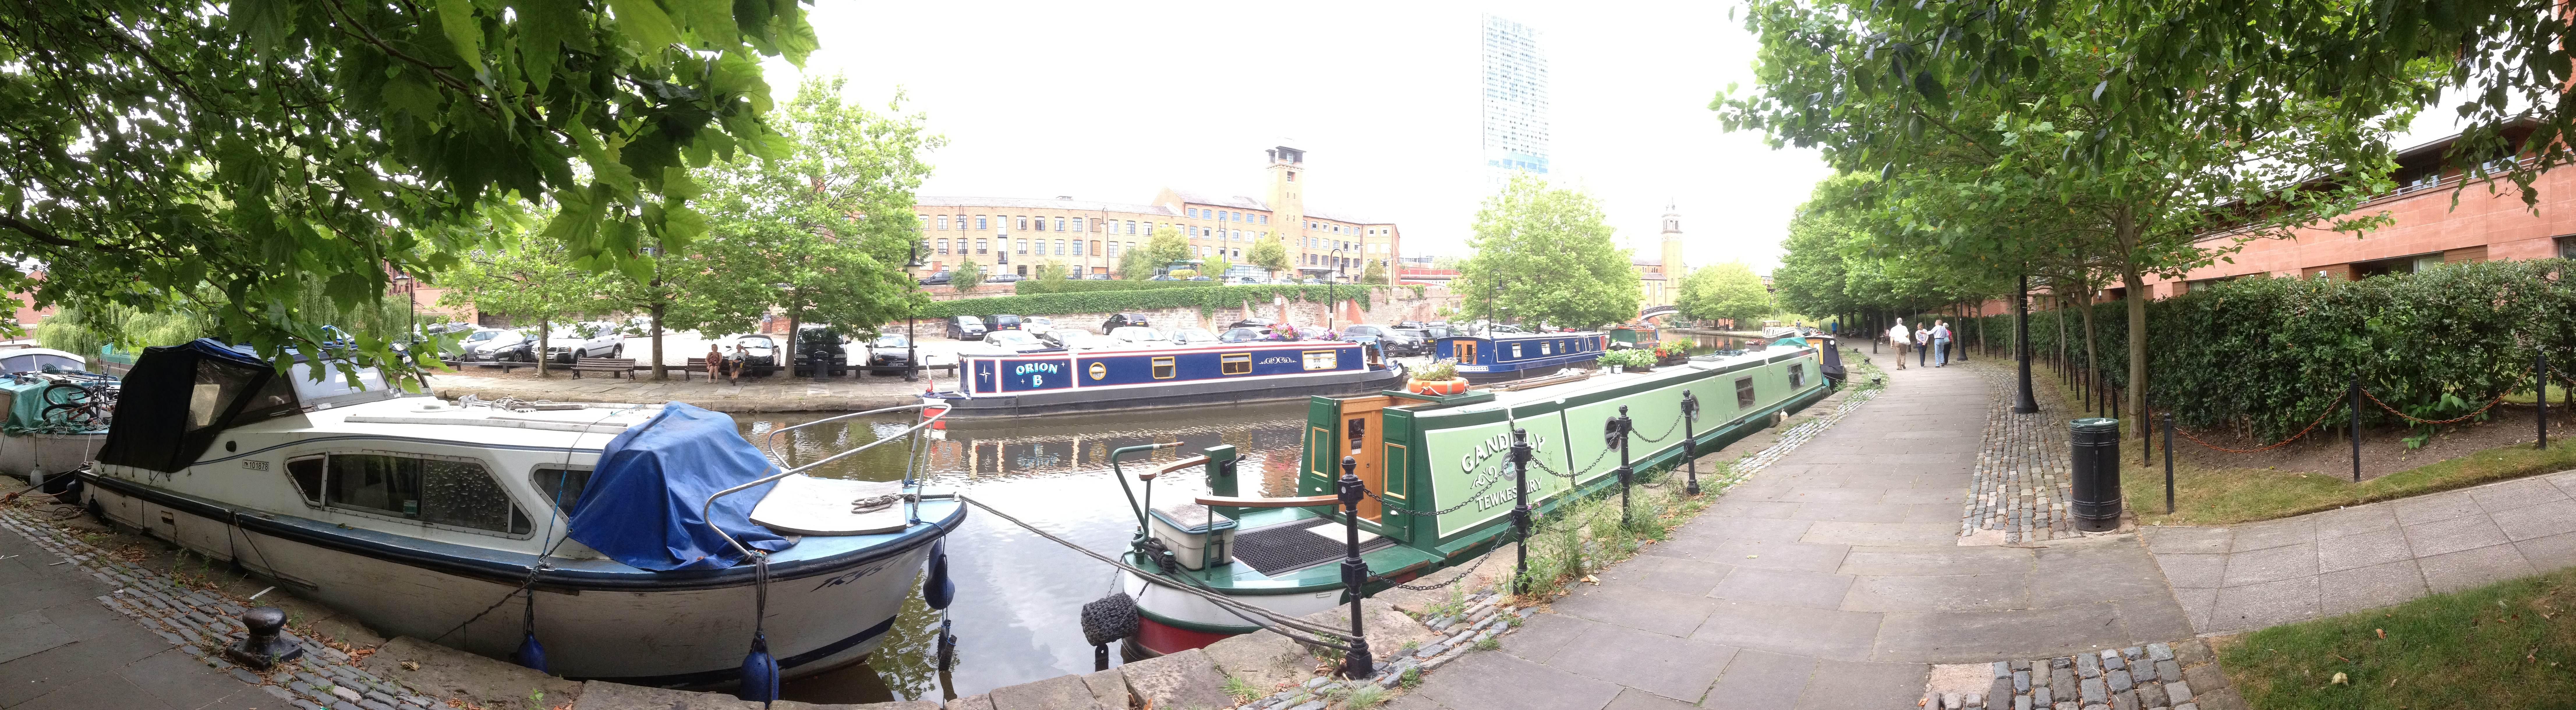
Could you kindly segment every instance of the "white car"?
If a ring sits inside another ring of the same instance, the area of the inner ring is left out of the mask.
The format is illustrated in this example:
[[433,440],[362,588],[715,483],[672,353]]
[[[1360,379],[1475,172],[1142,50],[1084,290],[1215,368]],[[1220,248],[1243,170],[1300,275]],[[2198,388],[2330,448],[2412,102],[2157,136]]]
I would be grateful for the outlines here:
[[552,361],[563,364],[571,364],[578,358],[588,358],[622,357],[623,335],[615,324],[604,322],[576,322],[555,330],[548,336],[547,353]]
[[1020,329],[1034,335],[1043,336],[1054,328],[1051,318],[1041,317],[1028,317],[1022,319]]
[[1148,327],[1138,326],[1125,326],[1114,329],[1108,336],[1124,347],[1149,347],[1169,345],[1172,341],[1162,332]]
[[1011,352],[1048,349],[1056,346],[1043,341],[1036,336],[1020,330],[1000,330],[987,333],[981,342],[985,345]]

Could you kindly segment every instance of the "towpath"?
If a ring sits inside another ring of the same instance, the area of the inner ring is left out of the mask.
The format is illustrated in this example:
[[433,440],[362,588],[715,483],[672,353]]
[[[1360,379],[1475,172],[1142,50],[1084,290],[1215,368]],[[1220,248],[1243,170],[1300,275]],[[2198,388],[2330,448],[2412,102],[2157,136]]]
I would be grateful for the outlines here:
[[142,709],[287,707],[287,703],[256,685],[231,676],[239,670],[216,670],[205,661],[201,647],[173,644],[99,601],[119,589],[97,578],[92,571],[34,543],[31,539],[11,531],[0,532],[0,599],[8,599],[10,610],[0,617],[0,709],[121,707]]

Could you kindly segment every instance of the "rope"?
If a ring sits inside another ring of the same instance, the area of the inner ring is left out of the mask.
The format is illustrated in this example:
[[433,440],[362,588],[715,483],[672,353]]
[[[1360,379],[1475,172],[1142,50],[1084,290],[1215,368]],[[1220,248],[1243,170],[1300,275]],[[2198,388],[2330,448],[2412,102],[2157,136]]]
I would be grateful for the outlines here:
[[2465,415],[2451,419],[2435,421],[2423,419],[2409,415],[2394,408],[2379,399],[2365,389],[2362,391],[2365,397],[2383,409],[2413,423],[2424,425],[2441,425],[2452,424],[2468,420],[2481,415],[2502,401],[2504,395],[2500,394],[2488,403]]
[[[1241,611],[1248,611],[1282,625],[1320,635],[1347,639],[1351,637],[1349,633],[1280,614],[1264,608],[1248,604],[1219,593],[1199,589],[1172,581],[1158,573],[1139,568],[1064,539],[963,494],[956,494],[956,498],[1051,541],[1156,584],[1200,597],[1241,617]],[[1306,639],[1269,626],[1249,617],[1242,618],[1299,642],[1349,651],[1348,647],[1318,640]]]
[[2297,434],[2280,442],[2253,449],[2236,449],[2218,446],[2201,440],[2178,428],[2173,431],[2193,443],[2209,449],[2230,453],[2257,453],[2286,445],[2303,437],[2315,429],[2329,415],[2334,411],[2335,407],[2330,405],[2320,415],[2317,419]]

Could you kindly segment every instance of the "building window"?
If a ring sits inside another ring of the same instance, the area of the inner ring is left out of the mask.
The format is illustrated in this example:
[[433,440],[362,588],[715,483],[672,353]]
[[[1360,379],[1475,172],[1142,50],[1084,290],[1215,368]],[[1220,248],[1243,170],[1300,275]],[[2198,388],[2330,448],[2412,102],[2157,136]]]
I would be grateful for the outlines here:
[[1125,233],[1131,235],[1137,234],[1137,222],[1131,220],[1125,223]]
[[1286,172],[1286,180],[1289,182],[1294,182],[1296,179],[1296,174],[1292,171]]
[[1054,254],[1060,256],[1067,255],[1066,240],[1058,239],[1055,242],[1055,249]]
[[978,231],[988,231],[989,227],[987,217],[983,215],[977,215],[975,218],[975,229]]
[[1072,256],[1084,256],[1084,241],[1078,239],[1072,241]]
[[1264,214],[1259,216],[1258,223],[1264,225],[1268,224],[1268,214]]
[[979,255],[983,255],[987,254],[987,239],[979,238],[975,240],[975,254]]
[[1018,243],[1016,253],[1022,255],[1028,255],[1028,242],[1032,240],[1022,239]]
[[1066,220],[1060,217],[1055,219],[1055,226],[1054,231],[1061,232],[1066,231]]
[[1194,218],[1198,217],[1198,209],[1193,207],[1189,207],[1184,209],[1187,217]]
[[1108,250],[1105,255],[1113,258],[1118,256],[1118,242],[1112,241],[1107,244],[1107,248]]
[[2576,235],[2556,237],[2557,251],[2560,258],[2576,259]]
[[1091,240],[1091,249],[1093,254],[1098,255],[1102,254],[1102,248],[1100,240]]
[[1132,254],[1135,250],[1136,244],[1132,242],[1127,242],[1125,245],[1127,252]]
[[1080,232],[1087,231],[1085,224],[1085,219],[1077,217],[1071,220],[1072,227],[1071,231]]
[[935,254],[946,255],[949,253],[949,240],[943,238],[936,240]]
[[1028,231],[1028,218],[1024,216],[1016,217],[1016,225],[1019,230],[1024,231]]
[[949,220],[946,215],[941,215],[936,217],[935,222],[935,229],[943,231],[948,230]]

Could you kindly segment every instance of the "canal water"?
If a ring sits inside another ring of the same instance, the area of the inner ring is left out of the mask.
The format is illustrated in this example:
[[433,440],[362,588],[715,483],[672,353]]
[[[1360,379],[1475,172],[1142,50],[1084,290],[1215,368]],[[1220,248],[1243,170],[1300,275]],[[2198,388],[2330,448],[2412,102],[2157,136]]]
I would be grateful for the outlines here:
[[[1109,467],[1108,453],[1118,447],[1176,441],[1183,446],[1128,461],[1129,482],[1145,492],[1131,474],[1225,443],[1241,452],[1242,495],[1293,495],[1304,408],[1302,402],[1141,414],[1091,415],[954,424],[933,436],[920,463],[932,492],[959,491],[1092,550],[1112,555],[1124,550],[1137,521]],[[859,703],[911,698],[936,701],[1093,669],[1093,652],[1078,627],[1079,607],[1113,591],[1113,569],[979,510],[970,510],[961,529],[947,537],[946,549],[958,593],[946,615],[958,640],[957,661],[945,677],[935,671],[933,657],[940,615],[922,602],[917,585],[884,646],[864,663],[784,684],[785,699],[817,703]],[[857,418],[784,432],[773,444],[791,464],[802,464],[896,433],[914,421],[910,416]],[[906,446],[893,442],[817,469],[815,475],[858,480],[898,480],[906,464]],[[771,449],[770,431],[833,416],[828,413],[734,414],[748,441]],[[1157,502],[1206,493],[1204,476],[1194,470],[1155,481],[1152,493]]]

